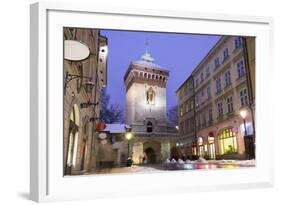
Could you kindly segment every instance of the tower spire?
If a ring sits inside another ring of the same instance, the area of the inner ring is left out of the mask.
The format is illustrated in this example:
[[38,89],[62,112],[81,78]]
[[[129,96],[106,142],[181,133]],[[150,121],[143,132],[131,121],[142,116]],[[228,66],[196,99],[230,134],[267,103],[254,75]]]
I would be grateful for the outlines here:
[[148,51],[148,42],[146,42],[145,45],[145,53],[141,56],[141,60],[142,60],[153,63],[154,61],[154,60],[151,56]]
[[148,54],[148,42],[146,40],[145,47],[145,53]]

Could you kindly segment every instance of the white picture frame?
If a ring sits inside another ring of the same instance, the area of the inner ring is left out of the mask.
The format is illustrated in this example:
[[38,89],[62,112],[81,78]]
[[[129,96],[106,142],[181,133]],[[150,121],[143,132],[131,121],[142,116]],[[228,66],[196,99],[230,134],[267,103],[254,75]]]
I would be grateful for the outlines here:
[[[273,168],[272,151],[273,141],[265,138],[269,135],[273,135],[269,122],[274,119],[269,115],[273,106],[270,101],[266,100],[270,94],[267,90],[274,84],[261,85],[262,79],[270,76],[265,67],[271,70],[273,37],[272,35],[273,19],[268,17],[259,17],[205,13],[153,10],[146,10],[118,8],[99,8],[94,5],[57,3],[44,3],[31,4],[30,26],[31,69],[30,100],[31,115],[30,142],[30,198],[38,202],[45,201],[83,199],[90,199],[132,195],[144,195],[197,191],[230,189],[273,186]],[[135,30],[154,31],[168,31],[192,33],[256,36],[256,54],[257,104],[257,145],[256,154],[257,162],[255,168],[205,171],[180,171],[164,173],[104,175],[92,176],[63,177],[62,169],[62,130],[63,126],[62,111],[62,86],[63,81],[62,72],[55,69],[63,69],[62,26]],[[147,181],[154,182],[147,186]],[[268,122],[263,121],[266,117]]]

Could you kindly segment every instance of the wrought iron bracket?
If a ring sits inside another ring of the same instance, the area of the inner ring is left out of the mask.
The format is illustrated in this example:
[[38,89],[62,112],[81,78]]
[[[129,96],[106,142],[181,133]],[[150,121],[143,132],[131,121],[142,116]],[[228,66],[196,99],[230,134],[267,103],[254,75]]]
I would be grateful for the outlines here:
[[82,78],[89,79],[90,81],[91,77],[78,75],[72,74],[68,74],[70,73],[66,72],[66,75],[64,83],[64,95],[66,92],[66,90],[68,83],[75,79],[80,78]]

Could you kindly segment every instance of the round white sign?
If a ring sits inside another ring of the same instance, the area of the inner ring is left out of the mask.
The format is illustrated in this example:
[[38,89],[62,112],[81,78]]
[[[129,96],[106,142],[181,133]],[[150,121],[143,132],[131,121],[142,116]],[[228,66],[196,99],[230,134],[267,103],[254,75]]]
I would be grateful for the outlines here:
[[107,143],[107,140],[101,140],[101,144],[104,145]]
[[65,40],[64,43],[64,58],[71,61],[80,61],[85,59],[89,56],[90,52],[89,47],[83,43],[78,41],[72,40]]
[[101,139],[105,139],[107,137],[106,133],[99,133],[99,138]]

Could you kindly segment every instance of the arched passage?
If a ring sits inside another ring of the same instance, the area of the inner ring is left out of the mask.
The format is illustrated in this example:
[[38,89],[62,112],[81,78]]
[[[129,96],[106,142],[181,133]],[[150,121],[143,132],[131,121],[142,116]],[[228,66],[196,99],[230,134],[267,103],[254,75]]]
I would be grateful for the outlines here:
[[71,170],[76,164],[77,148],[78,144],[79,126],[80,117],[79,108],[77,104],[74,104],[71,110],[69,125],[67,152],[65,174],[71,174]]
[[156,155],[154,150],[150,147],[146,149],[145,152],[147,160],[147,163],[156,163]]

